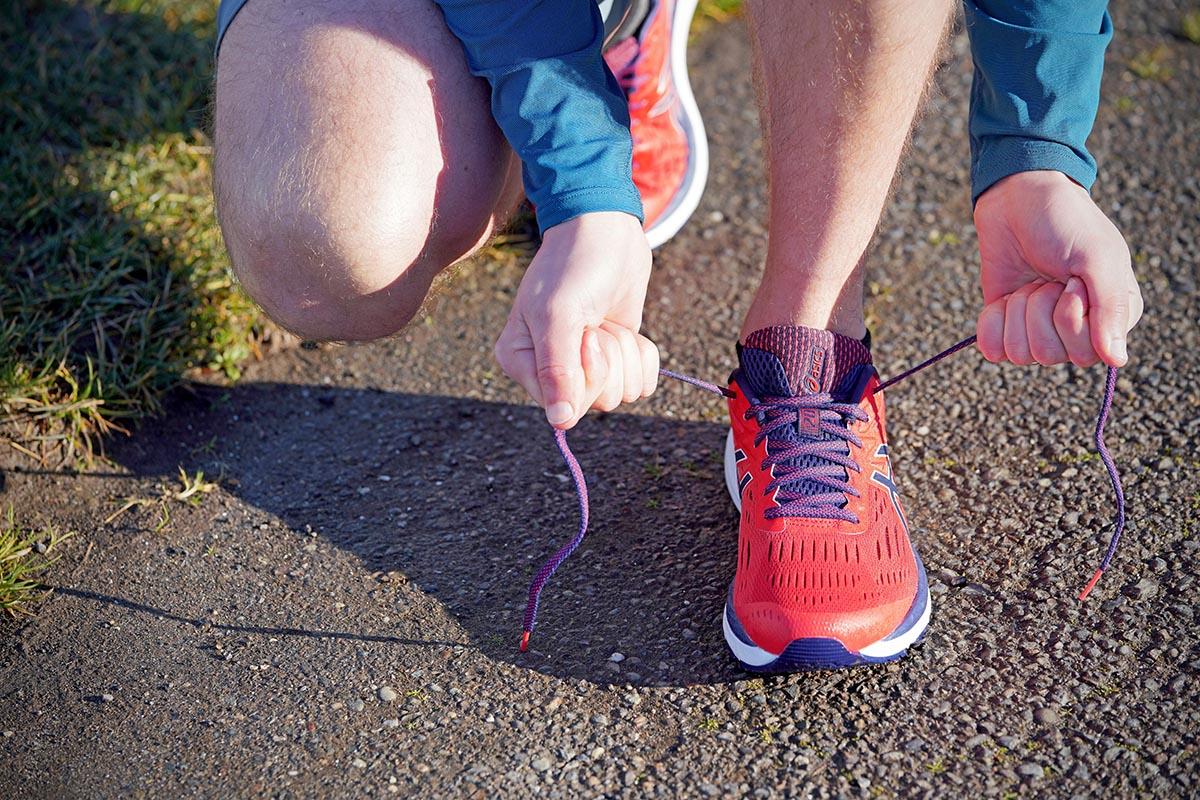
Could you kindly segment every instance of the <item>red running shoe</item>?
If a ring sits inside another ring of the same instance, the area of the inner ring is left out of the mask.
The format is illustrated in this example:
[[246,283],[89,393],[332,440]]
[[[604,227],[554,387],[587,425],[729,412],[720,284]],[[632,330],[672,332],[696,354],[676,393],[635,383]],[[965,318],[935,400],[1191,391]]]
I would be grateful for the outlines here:
[[737,397],[730,400],[731,430],[725,458],[725,481],[741,514],[737,571],[726,602],[723,627],[727,643],[746,670],[774,672],[837,668],[896,660],[923,635],[931,612],[925,571],[913,548],[888,457],[883,398],[868,348],[861,342],[832,332],[799,327],[772,327],[751,333],[740,351],[740,367],[730,380]]
[[664,244],[680,230],[697,207],[707,179],[708,149],[703,123],[688,80],[686,53],[689,28],[698,0],[651,0],[647,16],[636,34],[611,46],[603,56],[625,92],[629,105],[633,151],[633,179],[640,192],[644,209],[646,234],[652,249]]

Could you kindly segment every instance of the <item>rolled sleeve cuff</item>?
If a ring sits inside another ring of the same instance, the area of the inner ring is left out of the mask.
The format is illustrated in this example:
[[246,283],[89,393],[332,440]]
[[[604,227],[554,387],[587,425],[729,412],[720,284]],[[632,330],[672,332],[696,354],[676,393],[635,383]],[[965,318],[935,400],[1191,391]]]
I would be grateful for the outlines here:
[[972,192],[972,203],[976,202],[981,194],[998,181],[1010,175],[1022,172],[1041,170],[1051,170],[1061,172],[1089,191],[1098,176],[1095,164],[1090,158],[1083,158],[1072,148],[1058,142],[1028,139],[1012,136],[987,137],[981,141],[979,147],[979,157],[973,165],[971,178]]
[[546,204],[537,206],[537,219],[540,232],[544,234],[546,230],[557,225],[588,213],[617,211],[627,213],[643,222],[643,211],[640,197],[636,189],[631,184],[629,188],[593,188],[576,190],[564,194],[551,196]]

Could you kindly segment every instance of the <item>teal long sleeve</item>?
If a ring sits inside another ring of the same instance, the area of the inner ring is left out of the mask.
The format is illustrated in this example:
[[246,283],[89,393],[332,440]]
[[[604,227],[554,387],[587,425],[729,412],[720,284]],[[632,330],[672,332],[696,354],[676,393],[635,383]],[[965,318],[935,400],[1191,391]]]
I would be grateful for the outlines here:
[[1033,170],[1057,170],[1090,189],[1096,177],[1096,162],[1085,145],[1097,113],[1105,50],[1112,36],[1112,24],[1106,9],[1108,0],[964,0],[967,31],[971,42],[975,71],[970,101],[971,184],[973,202],[991,185],[1010,174]]
[[536,207],[541,231],[584,213],[595,211],[622,211],[643,219],[640,196],[632,180],[632,143],[629,130],[629,114],[623,92],[604,63],[601,52],[604,28],[595,0],[438,0],[450,29],[463,44],[470,72],[487,79],[492,89],[491,105],[495,120],[522,161],[525,192]]

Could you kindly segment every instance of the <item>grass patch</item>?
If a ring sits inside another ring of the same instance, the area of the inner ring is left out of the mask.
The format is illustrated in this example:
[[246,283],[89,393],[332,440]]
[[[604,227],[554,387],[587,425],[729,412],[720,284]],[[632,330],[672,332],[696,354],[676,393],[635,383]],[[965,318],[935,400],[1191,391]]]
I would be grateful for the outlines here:
[[1186,39],[1193,43],[1200,44],[1200,10],[1193,10],[1183,15],[1181,22],[1181,32]]
[[86,2],[31,2],[0,19],[0,48],[6,63],[0,77],[0,250],[0,272],[6,291],[0,294],[0,438],[33,457],[90,461],[103,435],[122,428],[124,420],[157,412],[164,393],[202,371],[235,380],[241,363],[257,352],[266,332],[253,305],[234,285],[219,237],[210,190],[210,143],[203,132],[211,74],[216,4],[206,0]]
[[705,31],[714,24],[722,24],[739,15],[745,0],[699,0],[696,9],[691,27],[691,35],[695,36]]
[[1138,54],[1129,63],[1130,70],[1139,78],[1161,82],[1168,82],[1173,76],[1175,70],[1167,63],[1170,57],[1170,50],[1164,45],[1158,45],[1152,49]]
[[57,556],[50,557],[50,553],[63,541],[73,534],[60,535],[51,530],[36,532],[25,530],[16,524],[13,510],[10,505],[6,518],[0,522],[0,609],[11,618],[31,614],[28,605],[44,597],[47,593],[33,576],[57,561]]

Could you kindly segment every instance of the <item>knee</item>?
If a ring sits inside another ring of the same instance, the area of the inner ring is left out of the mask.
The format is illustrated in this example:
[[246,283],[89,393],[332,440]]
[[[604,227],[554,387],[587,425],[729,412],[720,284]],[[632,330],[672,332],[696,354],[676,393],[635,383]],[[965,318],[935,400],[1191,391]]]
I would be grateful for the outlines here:
[[436,274],[473,248],[473,243],[464,243],[460,232],[433,225],[433,210],[412,197],[401,197],[399,191],[368,193],[358,186],[345,197],[335,190],[229,194],[218,190],[218,207],[224,236],[234,270],[247,293],[279,325],[303,337],[316,340],[361,341],[386,337],[402,329],[418,311]]

